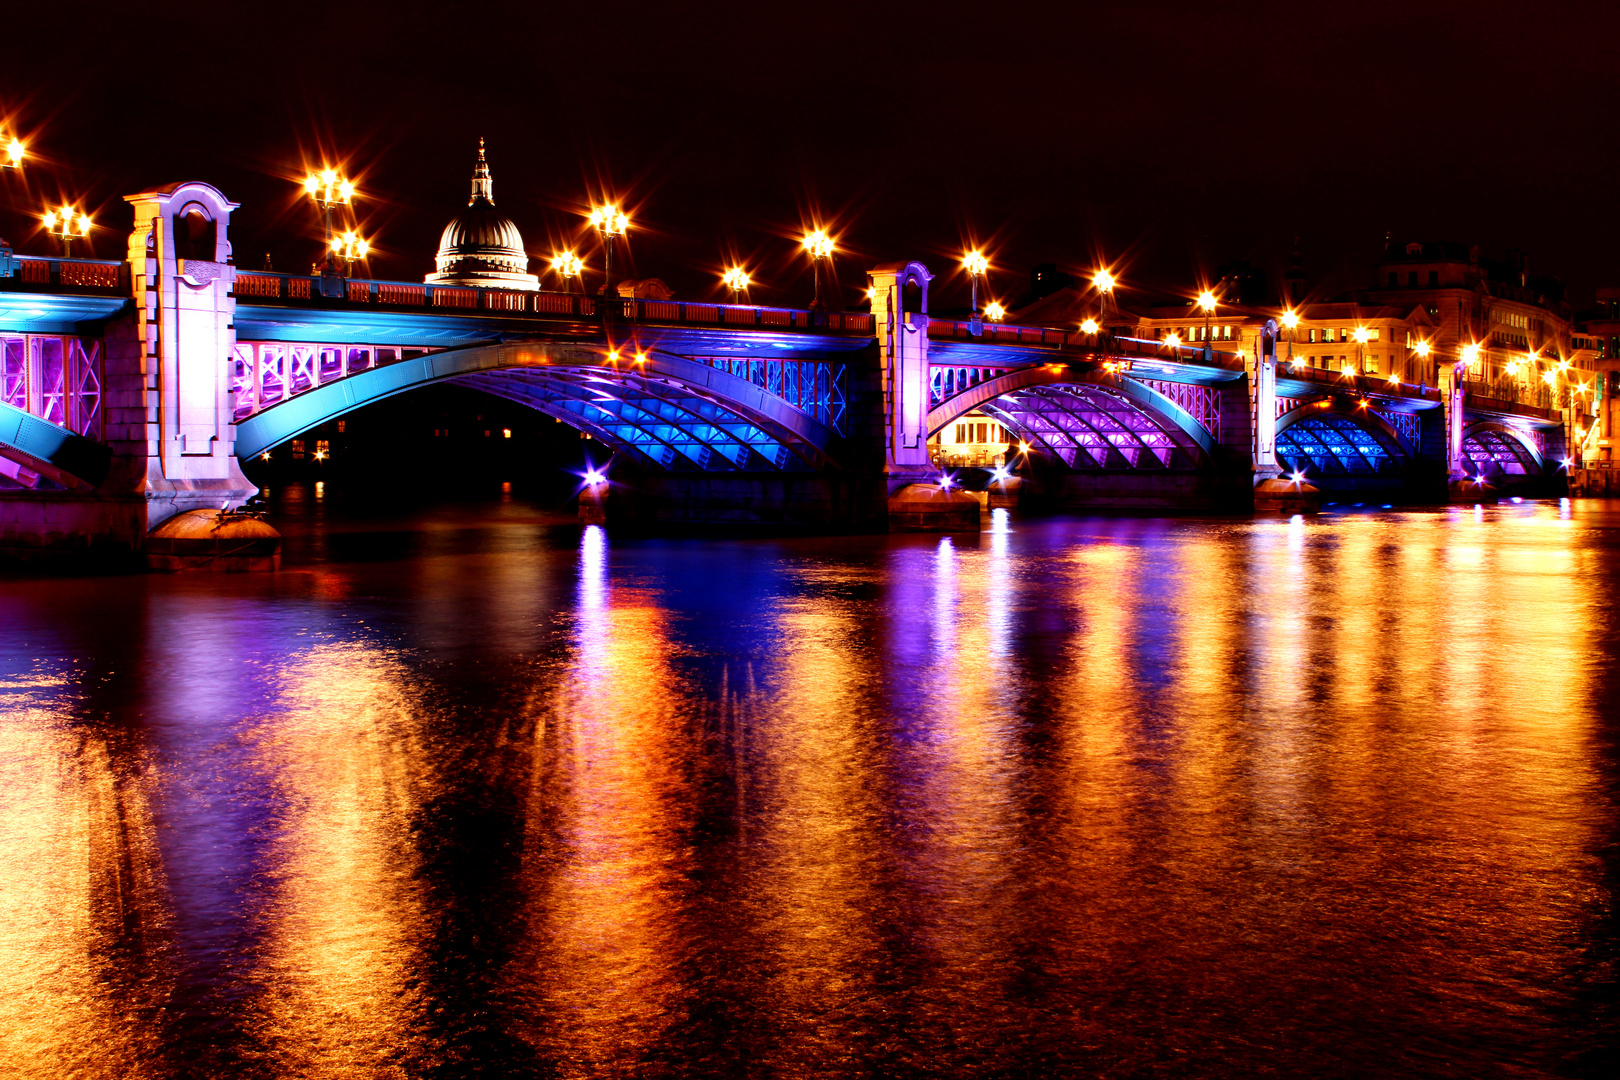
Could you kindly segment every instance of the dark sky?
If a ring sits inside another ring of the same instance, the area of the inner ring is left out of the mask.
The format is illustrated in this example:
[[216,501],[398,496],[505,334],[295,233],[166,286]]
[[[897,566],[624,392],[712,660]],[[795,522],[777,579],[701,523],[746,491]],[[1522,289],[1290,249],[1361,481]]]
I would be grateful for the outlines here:
[[84,200],[107,227],[95,253],[117,258],[130,216],[122,194],[175,179],[205,179],[242,204],[232,229],[237,264],[292,269],[314,258],[319,228],[293,183],[304,162],[341,159],[360,182],[359,220],[382,248],[373,276],[416,280],[429,270],[441,226],[464,204],[477,137],[488,138],[497,202],[519,225],[535,257],[575,240],[589,196],[611,191],[633,209],[633,272],[663,278],[688,298],[713,292],[721,265],[738,255],[756,272],[758,302],[807,302],[810,277],[794,243],[805,221],[826,222],[841,240],[840,277],[853,289],[871,262],[920,257],[937,272],[947,301],[963,288],[954,258],[970,240],[993,254],[995,292],[1016,294],[1038,260],[1080,270],[1101,254],[1139,283],[1178,290],[1232,258],[1280,271],[1297,232],[1310,275],[1328,289],[1361,283],[1386,234],[1529,250],[1534,271],[1564,277],[1578,302],[1620,277],[1613,179],[1620,174],[1612,52],[1620,21],[1612,3],[1154,4],[658,4],[427,4],[9,5],[0,108],[41,155],[23,175],[4,174],[0,231],[26,253],[50,250],[36,228],[39,201],[65,194]]

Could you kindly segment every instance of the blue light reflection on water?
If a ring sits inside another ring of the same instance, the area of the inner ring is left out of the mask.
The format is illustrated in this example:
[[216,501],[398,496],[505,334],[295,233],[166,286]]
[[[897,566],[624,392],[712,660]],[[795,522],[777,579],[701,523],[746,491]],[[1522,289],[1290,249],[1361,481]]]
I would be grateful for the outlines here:
[[414,520],[412,551],[384,562],[294,561],[281,576],[4,581],[0,782],[0,1062],[8,1071],[340,1075],[457,1060],[508,1073],[1154,1072],[1357,1071],[1475,1075],[1501,1066],[1555,1073],[1592,1059],[1614,1030],[1612,971],[1590,965],[1618,942],[1604,899],[1614,844],[1615,519],[1579,502],[1247,521],[992,520],[983,535],[734,542],[643,540],[508,516]]

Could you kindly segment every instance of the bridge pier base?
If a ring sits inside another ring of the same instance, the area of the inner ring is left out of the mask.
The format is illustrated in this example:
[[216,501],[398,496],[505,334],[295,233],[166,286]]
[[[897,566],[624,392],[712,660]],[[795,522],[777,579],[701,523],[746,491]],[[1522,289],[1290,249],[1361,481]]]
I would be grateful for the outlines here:
[[981,503],[971,494],[956,488],[945,487],[937,479],[933,482],[909,483],[887,498],[888,525],[892,531],[921,532],[979,532],[981,525]]
[[790,529],[800,531],[882,531],[887,528],[885,477],[878,475],[839,471],[816,473],[710,473],[643,470],[624,465],[613,468],[610,494],[593,501],[580,497],[580,520],[634,528],[695,528]]

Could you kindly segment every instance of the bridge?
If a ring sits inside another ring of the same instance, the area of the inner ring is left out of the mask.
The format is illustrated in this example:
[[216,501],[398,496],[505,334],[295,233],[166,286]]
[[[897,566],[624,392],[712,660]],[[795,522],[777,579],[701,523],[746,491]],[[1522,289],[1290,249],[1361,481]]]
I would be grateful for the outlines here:
[[[1569,410],[1471,395],[1461,373],[1443,365],[1435,388],[1290,366],[1277,355],[1277,326],[1260,318],[1240,340],[1184,344],[1134,336],[1127,321],[1086,330],[935,318],[928,313],[929,270],[915,261],[871,269],[871,312],[845,312],[251,272],[233,266],[227,228],[234,205],[210,185],[189,182],[128,196],[136,214],[125,260],[41,259],[0,250],[0,544],[12,551],[79,547],[139,550],[151,528],[183,510],[238,505],[255,493],[239,462],[381,399],[437,383],[459,384],[523,404],[587,433],[614,453],[613,511],[654,520],[765,521],[841,527],[878,527],[902,490],[941,482],[929,442],[964,415],[990,417],[1014,438],[1008,469],[1030,497],[1051,505],[1183,510],[1250,508],[1269,482],[1436,500],[1555,477],[1574,422]],[[180,255],[174,222],[201,215],[214,226],[211,259]]]

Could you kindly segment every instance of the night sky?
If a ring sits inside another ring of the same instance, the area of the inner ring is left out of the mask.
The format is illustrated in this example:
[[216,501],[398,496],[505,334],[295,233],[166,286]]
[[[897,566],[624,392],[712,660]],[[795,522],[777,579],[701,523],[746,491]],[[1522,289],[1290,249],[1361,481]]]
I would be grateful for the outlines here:
[[1503,5],[1411,1],[1388,4],[843,5],[839,4],[274,4],[123,7],[33,3],[7,6],[0,108],[40,155],[23,175],[4,174],[0,232],[25,253],[53,250],[36,223],[43,198],[80,198],[105,226],[94,253],[118,258],[130,216],[122,194],[178,179],[205,179],[242,204],[231,233],[239,266],[301,270],[317,255],[319,224],[294,183],[306,163],[343,162],[359,182],[358,220],[379,245],[371,276],[415,281],[430,270],[441,227],[464,204],[478,136],[487,137],[498,205],[516,221],[537,260],[568,244],[600,268],[577,211],[602,192],[620,196],[633,213],[630,275],[663,277],[684,298],[719,294],[717,271],[738,256],[756,273],[756,302],[807,303],[810,273],[795,244],[805,222],[826,223],[840,240],[839,274],[851,294],[872,262],[919,257],[941,275],[939,307],[966,294],[955,260],[965,243],[983,244],[994,259],[993,292],[1014,299],[1036,261],[1081,270],[1103,256],[1138,284],[1179,291],[1230,259],[1282,271],[1297,233],[1307,270],[1322,292],[1362,284],[1385,237],[1479,243],[1487,257],[1526,248],[1534,271],[1564,277],[1578,305],[1620,278],[1612,185],[1620,167],[1611,53],[1620,21],[1613,4]]

